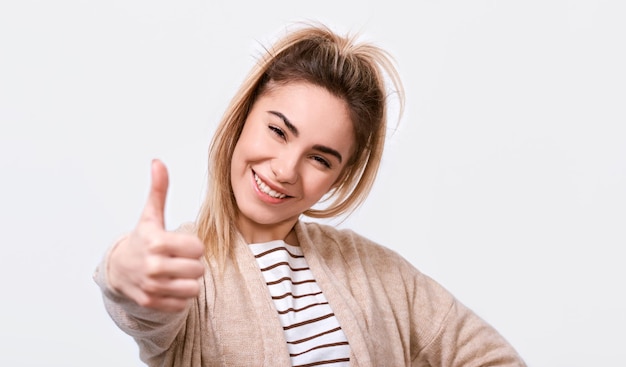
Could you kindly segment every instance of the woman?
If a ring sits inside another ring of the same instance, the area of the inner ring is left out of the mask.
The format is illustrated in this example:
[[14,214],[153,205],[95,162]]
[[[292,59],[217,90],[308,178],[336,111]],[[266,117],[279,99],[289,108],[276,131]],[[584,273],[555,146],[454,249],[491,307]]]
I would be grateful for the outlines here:
[[141,359],[151,366],[523,366],[524,362],[498,332],[470,311],[433,280],[424,275],[397,254],[353,232],[301,220],[302,216],[326,218],[350,213],[364,200],[372,185],[381,160],[386,129],[387,95],[385,80],[390,80],[403,106],[403,89],[390,57],[383,50],[350,37],[341,37],[322,25],[307,25],[284,36],[256,65],[226,111],[210,146],[208,194],[196,222],[171,233],[164,229],[163,217],[168,181],[166,167],[158,160],[153,161],[151,193],[137,226],[111,248],[93,276],[102,290],[106,307],[115,322],[139,344]]

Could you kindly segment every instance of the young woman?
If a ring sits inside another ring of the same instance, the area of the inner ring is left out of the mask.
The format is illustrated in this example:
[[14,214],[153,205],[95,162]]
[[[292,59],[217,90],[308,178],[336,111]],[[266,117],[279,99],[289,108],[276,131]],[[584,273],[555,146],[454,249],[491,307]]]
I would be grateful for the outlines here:
[[374,45],[357,42],[354,36],[340,36],[321,25],[308,25],[292,31],[276,43],[256,65],[226,111],[210,146],[208,194],[196,222],[171,233],[164,229],[163,214],[168,184],[167,168],[158,159],[152,162],[152,181],[149,199],[135,228],[112,246],[93,276],[101,288],[107,310],[115,322],[139,344],[141,360],[152,366],[524,366],[524,362],[502,336],[434,281],[422,273],[397,254],[349,230],[304,221],[301,217],[325,218],[350,213],[364,200],[372,185],[381,160],[386,129],[388,92],[385,80],[390,80],[403,106],[403,89],[390,57]]

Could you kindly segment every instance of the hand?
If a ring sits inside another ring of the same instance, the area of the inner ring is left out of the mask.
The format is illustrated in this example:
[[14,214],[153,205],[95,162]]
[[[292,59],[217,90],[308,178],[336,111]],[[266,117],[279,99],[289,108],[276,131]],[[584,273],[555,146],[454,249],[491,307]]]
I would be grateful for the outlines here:
[[200,260],[204,252],[204,245],[196,235],[165,231],[164,211],[169,181],[167,169],[161,161],[153,160],[151,170],[152,181],[149,196],[138,223],[130,235],[116,246],[109,257],[108,278],[112,288],[133,300],[141,306],[167,312],[175,312],[184,310],[190,299],[198,295],[200,287],[198,279],[204,272],[204,266]]

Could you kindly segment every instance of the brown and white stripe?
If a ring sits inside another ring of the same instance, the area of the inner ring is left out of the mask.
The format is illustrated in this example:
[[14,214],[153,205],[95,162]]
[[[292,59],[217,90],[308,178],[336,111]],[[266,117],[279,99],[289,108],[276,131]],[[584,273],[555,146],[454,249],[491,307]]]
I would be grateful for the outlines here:
[[249,246],[259,265],[277,310],[284,332],[293,367],[318,366],[331,367],[349,366],[350,349],[347,339],[340,326],[331,308],[318,285],[299,247],[289,245],[280,240],[265,243],[253,244]]

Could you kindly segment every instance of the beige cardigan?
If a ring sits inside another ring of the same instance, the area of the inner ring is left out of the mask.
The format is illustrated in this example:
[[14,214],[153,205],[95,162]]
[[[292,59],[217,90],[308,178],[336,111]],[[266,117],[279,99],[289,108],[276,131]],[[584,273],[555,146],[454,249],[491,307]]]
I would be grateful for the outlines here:
[[[312,272],[324,293],[349,341],[351,349],[350,365],[363,367],[434,366],[526,366],[521,358],[500,334],[429,277],[421,273],[396,253],[349,230],[338,230],[333,227],[299,221],[295,227],[299,242]],[[234,248],[236,265],[228,263],[223,276],[219,276],[216,263],[209,263],[201,282],[201,293],[183,313],[162,313],[143,308],[121,295],[114,293],[106,283],[106,255],[93,277],[101,288],[107,311],[118,326],[135,339],[139,346],[141,359],[150,366],[204,367],[209,366],[290,366],[286,343],[276,310],[256,261],[244,242]]]

